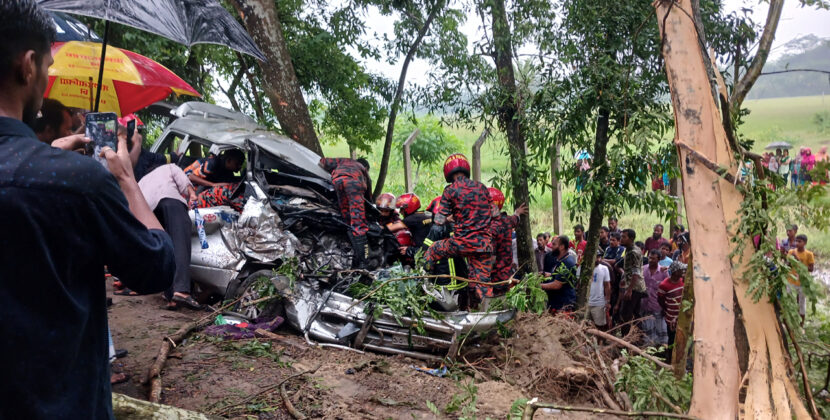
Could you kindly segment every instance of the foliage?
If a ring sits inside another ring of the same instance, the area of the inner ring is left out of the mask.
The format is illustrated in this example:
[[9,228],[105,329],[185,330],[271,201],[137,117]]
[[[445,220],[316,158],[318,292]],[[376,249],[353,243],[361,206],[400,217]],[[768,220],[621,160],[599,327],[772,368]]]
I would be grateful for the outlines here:
[[220,348],[225,351],[235,351],[245,356],[257,358],[265,358],[277,363],[282,367],[290,366],[290,363],[281,361],[281,357],[283,353],[283,349],[274,346],[269,342],[261,342],[256,339],[241,341],[220,341]]
[[[779,237],[779,227],[791,223],[824,230],[830,227],[830,202],[826,199],[827,191],[826,187],[805,185],[797,188],[784,188],[785,182],[781,177],[767,172],[768,181],[777,188],[772,189],[768,182],[758,181],[738,184],[738,189],[744,196],[739,215],[739,221],[730,226],[736,233],[733,239],[734,246],[731,257],[742,256],[746,246],[750,246],[758,237],[758,246],[748,262],[745,277],[749,285],[748,292],[754,300],[767,299],[780,305],[782,317],[792,326],[800,323],[795,293],[787,289],[790,279],[797,278],[808,301],[814,304],[821,290],[803,264],[794,258],[783,254],[778,250],[775,238]],[[799,328],[794,328],[794,332],[800,334]]]
[[529,400],[526,398],[519,398],[512,403],[508,414],[508,420],[518,420],[522,419],[524,411],[525,406]]
[[[691,401],[692,375],[688,373],[684,375],[682,379],[676,379],[670,370],[662,369],[656,369],[653,362],[641,356],[629,357],[628,351],[622,350],[623,358],[629,359],[621,368],[614,388],[619,392],[626,392],[631,399],[633,411],[645,411],[674,412],[673,408],[664,401],[653,396],[657,393],[684,412],[688,411]],[[663,349],[649,349],[650,353],[654,354]]]
[[[405,121],[397,125],[394,136],[395,148],[402,151],[404,143],[414,130],[418,129],[419,133],[416,139],[410,146],[410,156],[416,167],[416,173],[420,171],[421,166],[429,168],[435,168],[437,164],[442,163],[444,158],[448,155],[462,150],[463,145],[455,136],[444,129],[439,119],[431,115],[418,118],[412,115]],[[398,157],[403,160],[402,152]]]
[[445,406],[444,411],[445,414],[449,414],[458,413],[458,419],[475,419],[477,396],[478,389],[473,380],[466,382],[460,380],[455,383],[461,392],[453,395],[453,396],[449,403]]
[[814,114],[812,119],[813,123],[817,126],[819,133],[825,133],[830,131],[830,112],[826,110],[822,111]]
[[349,295],[366,302],[365,309],[367,313],[372,312],[375,318],[380,318],[386,308],[394,317],[399,325],[404,326],[402,317],[408,317],[417,322],[413,326],[418,333],[422,334],[426,332],[425,328],[424,317],[429,316],[436,319],[440,319],[441,315],[429,306],[435,299],[431,294],[425,293],[422,286],[423,282],[419,280],[402,280],[390,279],[377,284],[368,285],[358,282],[352,284],[349,288]]
[[545,279],[542,275],[536,274],[527,274],[502,297],[493,300],[489,306],[490,310],[495,311],[506,309],[513,309],[523,312],[530,312],[540,314],[545,312],[547,304],[547,293],[541,289],[540,285]]

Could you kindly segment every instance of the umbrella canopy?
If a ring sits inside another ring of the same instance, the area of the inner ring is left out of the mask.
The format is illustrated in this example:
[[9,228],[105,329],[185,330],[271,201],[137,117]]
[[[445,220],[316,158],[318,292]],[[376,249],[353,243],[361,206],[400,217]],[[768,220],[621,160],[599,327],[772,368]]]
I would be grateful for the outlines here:
[[789,149],[793,147],[790,143],[782,141],[777,141],[779,142],[775,142],[771,143],[765,147],[766,150],[781,149]]
[[[114,112],[119,115],[125,115],[141,109],[174,93],[178,95],[201,96],[196,90],[164,66],[142,55],[114,47],[109,47],[105,68],[101,82],[101,93],[100,112]],[[92,94],[90,87],[97,88],[90,82],[97,79],[99,69],[102,44],[98,43],[73,41],[65,43],[54,43],[51,50],[55,62],[49,69],[49,81],[45,96],[59,101],[68,107],[90,108]]]
[[264,56],[242,26],[215,0],[38,0],[39,5],[46,10],[62,12],[102,19],[126,25],[167,38],[187,46],[203,43],[224,45],[243,53],[264,61]]
[[73,17],[64,13],[58,12],[48,12],[55,25],[56,35],[56,41],[60,42],[77,41],[90,41],[101,42],[101,38],[96,33],[92,31],[84,24]]

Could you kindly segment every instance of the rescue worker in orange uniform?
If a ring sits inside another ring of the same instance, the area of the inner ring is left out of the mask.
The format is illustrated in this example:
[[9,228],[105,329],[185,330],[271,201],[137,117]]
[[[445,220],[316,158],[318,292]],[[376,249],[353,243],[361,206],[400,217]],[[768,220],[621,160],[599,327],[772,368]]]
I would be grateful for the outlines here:
[[437,241],[428,248],[425,257],[428,270],[439,260],[450,257],[466,257],[470,279],[476,281],[469,284],[468,291],[468,309],[477,309],[484,298],[493,296],[492,287],[480,283],[488,283],[494,259],[490,225],[492,216],[491,201],[487,188],[479,182],[470,179],[470,165],[464,154],[453,154],[446,159],[443,170],[446,181],[450,183],[444,190],[438,211],[434,216],[434,230],[448,223],[448,217],[452,216],[454,236]]
[[353,259],[352,264],[353,268],[365,269],[369,254],[369,249],[367,236],[368,226],[366,219],[365,206],[367,201],[371,203],[371,181],[368,174],[369,164],[365,159],[361,158],[356,160],[345,158],[321,158],[319,166],[331,173],[333,183],[337,196],[342,216],[350,226],[348,234],[353,250]]
[[[513,251],[512,250],[512,235],[519,222],[520,216],[528,214],[528,206],[524,203],[518,207],[513,215],[508,216],[506,212],[501,212],[505,201],[505,195],[498,189],[491,186],[488,190],[492,201],[492,218],[490,227],[493,243],[495,261],[492,269],[491,280],[494,283],[505,282],[510,279],[512,272]],[[501,295],[509,289],[509,284],[494,286],[494,294]]]

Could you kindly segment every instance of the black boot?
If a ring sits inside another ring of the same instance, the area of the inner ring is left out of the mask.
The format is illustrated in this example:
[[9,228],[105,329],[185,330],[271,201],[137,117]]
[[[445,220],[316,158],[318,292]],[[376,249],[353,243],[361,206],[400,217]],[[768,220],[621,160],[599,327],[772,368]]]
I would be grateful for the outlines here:
[[352,268],[357,269],[366,269],[369,255],[369,248],[366,234],[357,236],[350,234],[349,237],[352,245],[353,251]]

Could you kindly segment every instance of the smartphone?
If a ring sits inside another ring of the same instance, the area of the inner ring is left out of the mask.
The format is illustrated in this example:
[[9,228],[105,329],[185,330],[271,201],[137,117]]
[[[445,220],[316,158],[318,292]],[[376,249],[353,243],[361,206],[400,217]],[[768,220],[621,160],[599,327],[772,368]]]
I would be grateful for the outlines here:
[[117,152],[117,118],[116,114],[111,112],[103,113],[92,113],[87,113],[85,117],[86,135],[91,141],[88,145],[89,151],[93,158],[101,163],[106,167],[106,161],[100,154],[103,147],[107,146]]
[[136,120],[132,120],[128,121],[126,126],[127,134],[126,140],[127,144],[128,150],[132,150],[133,142],[133,137],[135,132],[136,126]]

